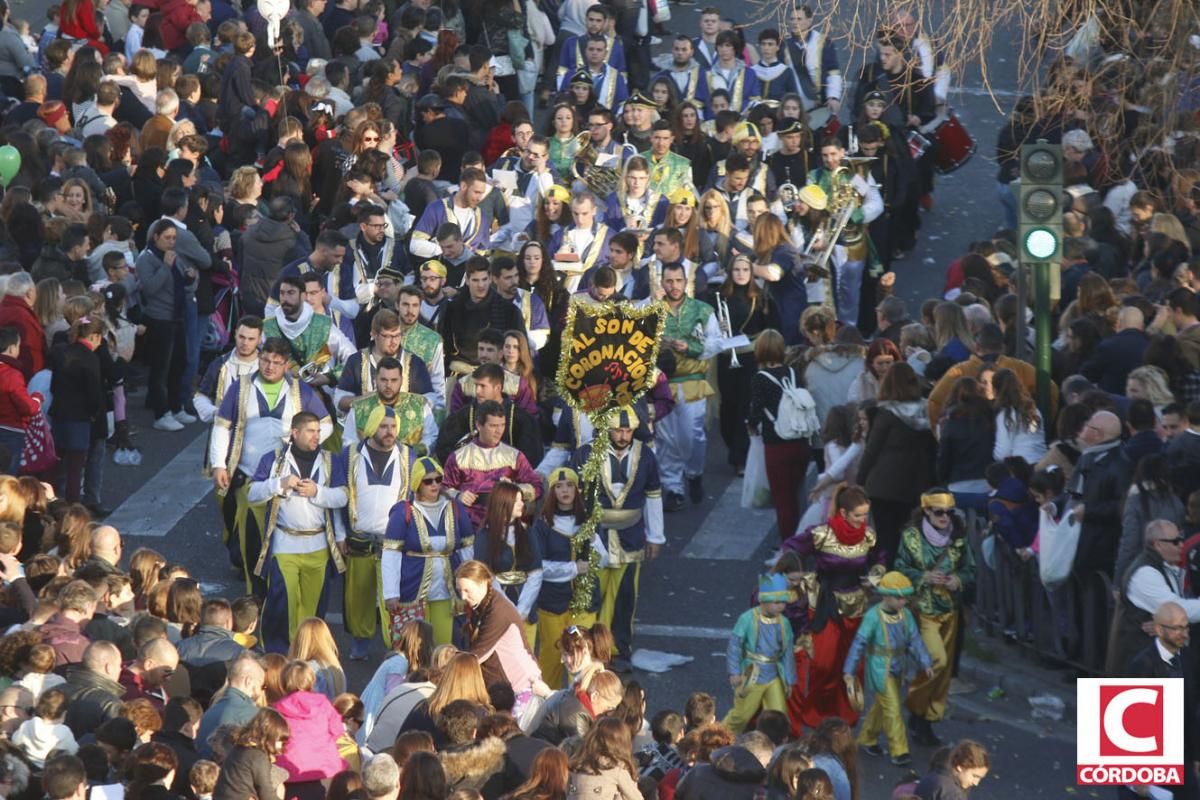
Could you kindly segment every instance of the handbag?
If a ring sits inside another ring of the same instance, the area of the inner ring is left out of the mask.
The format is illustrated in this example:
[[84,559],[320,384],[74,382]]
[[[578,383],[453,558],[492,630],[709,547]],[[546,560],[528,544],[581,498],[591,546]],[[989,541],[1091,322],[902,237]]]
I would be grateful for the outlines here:
[[26,429],[19,469],[20,474],[42,474],[55,465],[58,460],[51,430],[44,411],[39,409],[31,418]]
[[771,498],[765,464],[765,451],[761,435],[752,435],[746,461],[741,497],[741,508],[763,508],[771,506]]
[[1058,521],[1044,510],[1040,510],[1038,535],[1039,549],[1038,560],[1039,576],[1044,586],[1048,589],[1056,588],[1070,578],[1079,540],[1081,523],[1069,509]]

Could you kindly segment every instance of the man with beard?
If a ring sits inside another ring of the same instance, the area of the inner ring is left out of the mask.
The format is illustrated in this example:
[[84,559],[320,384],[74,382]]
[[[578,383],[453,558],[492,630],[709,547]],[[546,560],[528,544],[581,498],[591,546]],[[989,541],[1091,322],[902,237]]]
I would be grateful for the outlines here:
[[433,405],[425,396],[404,390],[405,374],[400,361],[393,357],[383,357],[378,363],[374,380],[375,391],[364,396],[355,398],[349,406],[343,425],[343,441],[347,444],[352,444],[367,437],[366,426],[375,409],[382,406],[393,409],[396,415],[399,441],[408,446],[415,447],[423,444],[427,453],[437,439],[438,427],[433,415]]
[[608,63],[608,43],[603,35],[587,35],[584,47],[585,64],[577,70],[565,73],[560,80],[559,91],[563,93],[569,92],[571,83],[580,80],[583,72],[590,78],[598,105],[608,108],[616,108],[629,97],[629,90],[623,73]]
[[411,253],[421,259],[440,258],[443,253],[442,247],[434,238],[439,232],[440,226],[448,222],[456,222],[462,235],[463,242],[467,249],[476,252],[487,251],[489,244],[492,218],[481,210],[480,204],[489,190],[486,173],[476,168],[466,168],[462,173],[458,190],[453,196],[430,204],[415,225],[409,247]]
[[510,258],[496,258],[490,269],[493,283],[500,297],[512,303],[520,313],[528,335],[528,343],[534,355],[546,344],[550,330],[550,325],[545,307],[540,297],[531,290],[519,288],[520,273],[515,262]]
[[647,273],[651,294],[656,296],[660,293],[663,274],[668,266],[678,266],[684,269],[686,277],[685,291],[688,297],[704,296],[708,288],[708,276],[702,268],[683,256],[683,234],[679,229],[663,227],[655,231],[652,242],[652,255],[645,260],[643,265]]
[[333,574],[345,572],[345,531],[334,526],[334,511],[347,505],[347,489],[332,485],[332,454],[321,449],[321,421],[314,413],[301,412],[292,417],[288,443],[262,456],[249,486],[248,502],[267,505],[262,550],[253,569],[255,575],[266,580],[267,590],[260,627],[264,648],[269,652],[286,652],[301,620],[315,616],[324,618]]
[[402,286],[399,291],[397,306],[400,324],[401,337],[400,344],[402,350],[419,358],[425,365],[429,373],[434,395],[431,399],[435,409],[439,414],[444,412],[446,400],[444,346],[440,335],[420,319],[424,300],[422,291],[413,286]]
[[370,394],[376,390],[376,373],[379,363],[386,358],[396,359],[401,367],[404,377],[398,390],[424,396],[432,405],[436,405],[436,392],[427,367],[423,360],[402,349],[401,342],[403,335],[399,316],[393,311],[383,310],[374,316],[372,324],[372,345],[352,355],[346,362],[338,382],[334,397],[339,412],[347,412],[355,400]]
[[663,77],[669,78],[673,83],[682,102],[695,101],[707,108],[708,103],[708,84],[706,68],[697,62],[694,57],[694,45],[687,36],[677,35],[672,45],[672,63],[668,69],[663,70],[653,77],[654,82]]
[[[403,247],[397,247],[395,239],[387,234],[387,212],[383,207],[371,204],[362,204],[356,210],[359,232],[345,254],[343,261],[334,267],[330,282],[338,288],[338,297],[348,304],[343,313],[353,318],[372,299],[374,279],[381,269],[388,268],[397,273],[404,274],[409,269]],[[351,313],[349,304],[353,304],[353,313]]]
[[489,263],[486,257],[476,256],[467,261],[466,274],[467,291],[461,293],[452,300],[442,316],[440,332],[446,347],[446,357],[450,371],[456,375],[466,375],[478,363],[477,346],[480,331],[490,328],[503,332],[509,330],[524,331],[524,324],[516,307],[499,296],[492,288]]
[[689,496],[695,505],[704,499],[703,475],[706,453],[706,399],[714,393],[706,378],[708,363],[718,345],[720,337],[719,327],[711,306],[686,295],[686,275],[682,264],[664,264],[661,281],[667,313],[660,345],[674,353],[678,365],[670,382],[676,402],[676,410],[655,425],[658,458],[661,464],[662,484],[667,493],[665,508],[668,512],[682,510],[685,478]]
[[435,259],[423,263],[418,271],[421,290],[421,305],[420,316],[421,322],[434,330],[439,330],[444,310],[455,294],[455,290],[446,288],[447,276],[447,267],[442,261]]
[[474,408],[475,436],[450,454],[445,463],[445,487],[449,496],[457,499],[465,506],[474,525],[478,528],[486,516],[489,495],[498,482],[504,481],[516,484],[521,491],[526,504],[534,504],[542,492],[542,480],[523,453],[503,441],[507,424],[507,416],[504,406],[495,401],[484,401]]
[[309,376],[306,382],[315,387],[331,387],[336,385],[340,368],[356,351],[354,346],[334,325],[331,316],[315,314],[313,308],[304,301],[305,285],[299,277],[287,277],[280,280],[278,309],[264,323],[264,338],[282,338],[291,350],[291,369],[297,374],[307,365],[315,365],[317,374]]
[[760,157],[762,145],[761,135],[754,124],[747,122],[740,122],[735,127],[731,138],[733,150],[729,157],[715,163],[708,177],[708,188],[716,187],[721,178],[726,176],[731,170],[729,163],[733,155],[741,155],[746,161],[750,170],[746,184],[753,190],[769,199],[775,197],[776,185],[774,177],[770,170]]
[[300,277],[311,271],[327,277],[325,288],[329,294],[331,307],[352,319],[357,315],[359,310],[353,286],[342,287],[334,279],[338,268],[344,260],[349,242],[344,235],[334,230],[325,230],[317,237],[312,253],[283,267],[271,290],[271,296],[267,303],[267,313],[271,314],[278,305],[279,289],[280,283],[285,276]]
[[[344,626],[353,639],[350,660],[365,660],[379,620],[386,619],[378,602],[383,537],[392,505],[411,499],[410,472],[417,452],[398,440],[399,421],[397,409],[385,404],[374,406],[361,430],[365,437],[361,442],[349,442],[334,463],[334,486],[347,486],[347,507],[334,518],[335,526],[343,531],[347,546],[344,603]],[[385,623],[383,629],[384,643],[391,643],[389,625]]]
[[522,452],[531,465],[542,459],[542,443],[539,425],[536,419],[503,391],[510,375],[497,363],[484,363],[463,381],[470,380],[472,389],[472,397],[462,399],[462,405],[452,412],[439,431],[434,453],[442,462],[475,431],[476,410],[483,402],[494,401],[501,405],[505,413],[506,424],[502,440]]
[[213,421],[214,425],[209,446],[209,461],[217,494],[233,492],[235,511],[231,540],[239,541],[241,559],[246,577],[247,589],[261,598],[266,594],[266,583],[253,573],[260,554],[265,508],[252,505],[248,499],[249,482],[264,454],[271,452],[287,436],[293,417],[305,411],[320,417],[322,441],[333,432],[332,421],[315,390],[287,373],[291,351],[287,342],[279,337],[265,340],[258,361],[258,371],[233,380],[223,397]]
[[[485,329],[478,334],[477,355],[480,366],[491,364],[501,366],[503,373],[502,393],[533,418],[538,418],[539,414],[537,400],[529,383],[522,375],[505,369],[503,363],[503,351],[505,335],[496,329]],[[474,373],[461,376],[453,386],[449,399],[449,410],[451,414],[457,413],[476,399]]]

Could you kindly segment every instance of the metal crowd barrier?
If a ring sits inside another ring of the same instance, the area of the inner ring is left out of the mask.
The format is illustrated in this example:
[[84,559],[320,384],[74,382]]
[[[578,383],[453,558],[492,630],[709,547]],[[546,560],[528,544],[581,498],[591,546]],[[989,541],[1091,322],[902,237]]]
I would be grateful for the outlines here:
[[976,586],[971,621],[991,636],[1007,635],[1009,640],[1039,656],[1090,675],[1104,675],[1108,640],[1115,606],[1112,594],[1113,586],[1110,577],[1098,571],[1082,576],[1072,576],[1066,584],[1054,590],[1046,590],[1039,577],[1035,560],[1024,561],[997,535],[990,567],[984,558],[983,542],[990,535],[990,525],[986,517],[972,511],[967,514],[968,539],[976,561]]

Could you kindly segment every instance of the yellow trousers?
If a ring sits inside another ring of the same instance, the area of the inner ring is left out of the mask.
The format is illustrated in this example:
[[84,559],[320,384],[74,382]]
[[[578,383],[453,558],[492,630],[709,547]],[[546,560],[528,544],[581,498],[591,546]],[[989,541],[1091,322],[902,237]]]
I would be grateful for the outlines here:
[[543,679],[551,689],[557,690],[564,687],[566,675],[561,656],[560,641],[563,631],[572,625],[576,625],[582,628],[590,628],[596,620],[596,614],[591,612],[576,616],[569,611],[559,614],[552,614],[539,610],[538,614],[537,637],[539,641],[538,660]]
[[883,691],[874,693],[873,702],[862,724],[857,741],[861,745],[876,745],[879,736],[882,732],[887,739],[889,753],[893,759],[909,752],[905,727],[902,716],[901,690],[899,677],[887,676]]
[[743,693],[739,691],[735,695],[734,705],[721,722],[736,734],[745,730],[751,719],[762,710],[775,710],[787,714],[787,697],[788,691],[781,678],[777,677],[770,682],[755,684]]
[[931,658],[934,676],[931,680],[922,673],[918,673],[909,690],[906,703],[912,713],[931,722],[941,721],[945,713],[952,674],[950,660],[954,651],[957,632],[957,614],[953,612],[943,615],[920,615],[918,619],[921,636]]
[[453,633],[453,610],[451,600],[428,601],[425,605],[426,621],[432,626],[434,635],[434,646],[452,643]]
[[383,619],[385,645],[390,645],[390,632],[386,623],[387,615],[382,613],[380,556],[369,554],[347,554],[346,559],[347,570],[344,575],[344,591],[343,608],[344,624],[347,631],[352,637],[367,639],[374,637],[377,623]]

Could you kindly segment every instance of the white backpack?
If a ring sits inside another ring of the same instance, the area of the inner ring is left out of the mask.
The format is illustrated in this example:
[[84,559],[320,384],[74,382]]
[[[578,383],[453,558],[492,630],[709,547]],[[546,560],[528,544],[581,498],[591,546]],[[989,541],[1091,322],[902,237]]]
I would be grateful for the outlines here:
[[817,433],[820,425],[815,409],[814,399],[806,389],[795,385],[794,370],[789,368],[789,375],[780,380],[764,370],[760,373],[781,388],[782,393],[777,416],[764,411],[773,424],[776,433],[781,439],[790,440],[806,439]]

